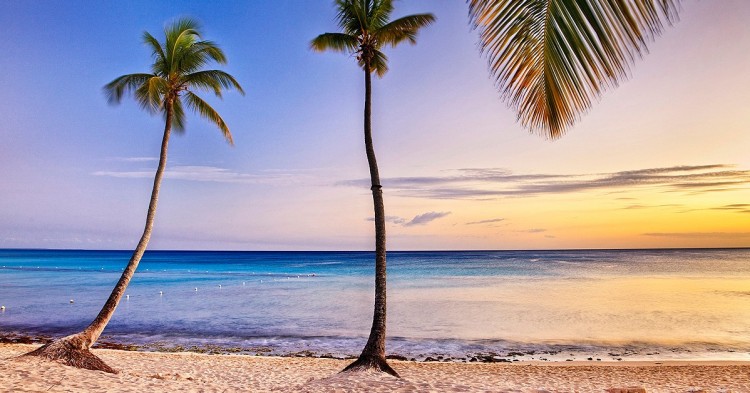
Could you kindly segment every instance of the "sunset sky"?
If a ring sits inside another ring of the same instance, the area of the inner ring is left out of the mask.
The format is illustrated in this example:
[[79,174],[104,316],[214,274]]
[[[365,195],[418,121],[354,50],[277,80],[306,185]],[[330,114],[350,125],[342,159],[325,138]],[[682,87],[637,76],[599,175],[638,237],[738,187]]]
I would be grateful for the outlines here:
[[[128,249],[134,247],[142,231],[162,134],[163,119],[144,113],[130,97],[118,106],[109,106],[101,88],[120,74],[150,71],[150,53],[140,40],[144,30],[161,39],[164,24],[181,15],[200,19],[206,39],[218,42],[230,62],[221,68],[234,75],[246,90],[246,97],[229,90],[222,101],[202,94],[223,115],[235,138],[231,148],[211,124],[190,114],[185,134],[173,137],[150,249],[282,250],[372,250],[373,242],[372,204],[362,135],[363,75],[351,55],[311,52],[309,43],[316,35],[337,30],[332,1],[188,1],[0,1],[0,248]],[[705,247],[750,247],[750,27],[750,2],[745,0],[685,1],[680,21],[649,47],[651,53],[634,65],[631,79],[609,92],[561,139],[552,141],[524,130],[499,96],[477,47],[477,33],[468,27],[467,6],[463,1],[403,1],[396,2],[395,17],[418,12],[434,12],[438,21],[420,33],[417,44],[388,49],[390,72],[373,84],[373,131],[388,215],[388,245],[390,250]]]

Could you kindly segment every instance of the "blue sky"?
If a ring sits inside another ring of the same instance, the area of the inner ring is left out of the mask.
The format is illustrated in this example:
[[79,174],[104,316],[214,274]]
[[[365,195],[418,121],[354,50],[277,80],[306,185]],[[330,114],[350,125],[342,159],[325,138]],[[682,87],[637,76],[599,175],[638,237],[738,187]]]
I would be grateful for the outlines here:
[[[163,125],[160,117],[147,115],[129,98],[118,106],[108,106],[101,87],[119,75],[149,70],[150,54],[139,38],[144,30],[159,38],[165,23],[181,15],[200,19],[206,38],[218,42],[230,60],[223,69],[235,76],[248,94],[227,93],[222,101],[205,96],[223,116],[232,131],[237,146],[228,147],[218,131],[201,119],[189,116],[186,133],[171,140],[167,177],[164,182],[151,247],[166,249],[372,249],[371,197],[361,181],[368,175],[362,140],[362,73],[348,55],[310,52],[308,42],[318,34],[336,29],[332,1],[287,1],[237,2],[169,1],[95,2],[0,1],[1,42],[0,75],[0,247],[87,248],[132,248],[142,229]],[[375,142],[386,194],[391,249],[544,248],[698,246],[749,246],[750,242],[749,160],[750,36],[745,22],[750,18],[750,2],[685,2],[681,21],[650,47],[652,53],[634,66],[632,79],[609,93],[562,140],[550,141],[522,130],[495,90],[468,24],[467,6],[459,1],[397,1],[394,16],[431,11],[439,20],[420,34],[417,46],[404,45],[387,51],[391,71],[374,85],[374,122]],[[633,171],[644,171],[635,186],[617,181]]]

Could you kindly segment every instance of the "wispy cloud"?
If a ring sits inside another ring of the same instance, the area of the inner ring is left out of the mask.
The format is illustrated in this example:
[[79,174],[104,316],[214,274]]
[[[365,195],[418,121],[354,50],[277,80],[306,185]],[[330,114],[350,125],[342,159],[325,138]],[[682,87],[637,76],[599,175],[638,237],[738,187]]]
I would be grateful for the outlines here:
[[732,204],[716,207],[710,209],[713,210],[720,210],[737,212],[742,213],[750,213],[750,204],[746,204],[742,203],[744,204]]
[[466,225],[472,225],[485,224],[496,223],[501,222],[506,220],[503,218],[495,218],[493,219],[489,219],[477,221],[469,222],[466,223]]
[[[649,187],[667,191],[712,192],[718,190],[736,189],[750,185],[750,170],[739,170],[730,165],[722,164],[681,166],[652,168],[606,173],[572,174],[514,174],[507,170],[495,168],[474,168],[453,170],[442,176],[409,177],[387,178],[382,181],[384,186],[404,196],[443,199],[491,199],[503,197],[518,197],[578,192],[592,190],[612,191],[642,187]],[[368,184],[365,180],[359,179],[337,183],[341,185],[360,186]]]
[[127,162],[153,162],[158,161],[159,157],[116,157],[111,159],[114,161]]
[[636,205],[631,205],[621,208],[624,210],[631,210],[644,209],[655,208],[676,207],[681,207],[684,205],[678,204],[670,204],[652,205],[648,205],[634,204]]
[[[174,166],[165,170],[165,178],[170,179],[189,181],[229,183],[266,184],[286,184],[299,183],[311,177],[307,174],[298,172],[265,171],[255,174],[237,172],[224,168],[209,166]],[[97,171],[92,174],[96,176],[102,176],[133,179],[138,178],[153,178],[154,174],[154,170],[139,170],[135,171]]]
[[750,239],[750,232],[653,232],[651,233],[642,233],[643,236],[661,237],[678,238],[702,238],[700,239],[709,238],[736,239]]
[[515,232],[528,233],[542,233],[547,231],[547,229],[541,228],[531,228],[533,229],[521,230]]
[[[422,225],[425,225],[433,221],[451,214],[451,212],[425,212],[427,213],[420,214],[416,216],[410,220],[397,216],[386,216],[385,218],[386,222],[406,227]],[[371,217],[366,220],[370,221],[374,221],[374,217]]]
[[416,216],[411,220],[405,223],[404,226],[409,226],[424,225],[435,220],[446,216],[450,214],[450,212],[428,212]]

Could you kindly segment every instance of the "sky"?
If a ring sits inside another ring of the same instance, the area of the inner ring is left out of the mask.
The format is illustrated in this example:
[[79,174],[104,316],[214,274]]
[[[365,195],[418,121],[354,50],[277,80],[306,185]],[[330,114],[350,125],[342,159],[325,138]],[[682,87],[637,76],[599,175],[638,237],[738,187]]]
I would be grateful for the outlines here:
[[[140,40],[144,30],[162,38],[164,25],[182,15],[199,19],[205,38],[219,43],[229,62],[220,68],[235,76],[247,94],[228,91],[222,100],[202,94],[222,114],[234,137],[235,146],[229,146],[214,125],[189,114],[185,133],[170,139],[167,172],[162,187],[150,249],[261,250],[373,250],[374,244],[373,212],[362,133],[363,74],[350,54],[311,52],[309,41],[320,33],[337,31],[333,1],[22,1],[0,0],[0,248],[130,249],[135,246],[143,229],[163,128],[163,118],[143,112],[129,96],[118,106],[109,105],[101,88],[119,75],[150,71],[150,53]],[[649,46],[650,53],[632,67],[630,79],[605,94],[564,137],[554,141],[526,131],[499,96],[477,47],[478,33],[470,29],[464,1],[397,1],[394,17],[423,12],[434,12],[438,22],[419,33],[418,43],[385,50],[391,71],[373,82],[373,134],[384,189],[389,250],[750,247],[750,28],[750,3],[744,0],[684,1],[680,20]]]

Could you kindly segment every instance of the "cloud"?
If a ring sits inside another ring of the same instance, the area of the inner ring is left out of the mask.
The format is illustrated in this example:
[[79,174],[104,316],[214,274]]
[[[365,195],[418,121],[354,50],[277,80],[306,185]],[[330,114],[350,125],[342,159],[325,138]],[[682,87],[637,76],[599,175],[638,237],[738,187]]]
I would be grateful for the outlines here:
[[[223,168],[211,166],[184,166],[174,166],[165,170],[165,178],[170,179],[188,181],[230,183],[261,184],[286,184],[299,183],[311,176],[302,173],[294,172],[267,171],[257,174],[242,173]],[[139,170],[137,171],[98,171],[93,173],[93,175],[119,178],[154,178],[155,170]]]
[[411,220],[402,225],[409,226],[424,225],[430,222],[435,220],[447,216],[452,212],[428,212],[416,216]]
[[541,228],[532,228],[532,229],[516,231],[516,232],[531,233],[542,233],[547,231],[547,229]]
[[651,233],[642,233],[643,236],[661,237],[684,238],[711,238],[734,239],[750,239],[750,232],[653,232]]
[[[442,176],[408,177],[386,178],[382,182],[386,189],[390,189],[403,196],[439,199],[494,199],[504,197],[521,197],[579,192],[592,190],[613,191],[643,187],[655,188],[664,191],[674,191],[698,193],[734,189],[750,185],[750,170],[736,170],[733,166],[724,164],[681,166],[642,169],[604,173],[572,174],[514,174],[507,170],[495,168],[473,168],[453,170]],[[339,185],[361,186],[369,184],[365,179],[338,182]]]
[[742,203],[744,204],[731,204],[718,207],[711,208],[711,210],[720,210],[737,212],[742,213],[750,213],[750,204],[746,204]]
[[672,204],[652,205],[648,205],[634,204],[636,205],[631,205],[621,208],[624,210],[629,210],[644,209],[653,208],[674,207],[680,207],[684,205],[678,204]]
[[[386,222],[407,227],[421,225],[425,225],[428,223],[451,214],[451,212],[425,212],[427,213],[420,214],[416,216],[410,220],[400,217],[396,216],[386,216],[385,218]],[[371,217],[366,220],[370,221],[374,221],[374,217]]]
[[111,160],[125,162],[154,162],[158,161],[159,157],[116,157]]
[[489,219],[471,222],[466,223],[466,225],[473,225],[482,224],[495,223],[500,222],[506,220],[503,218],[496,218],[494,219]]

